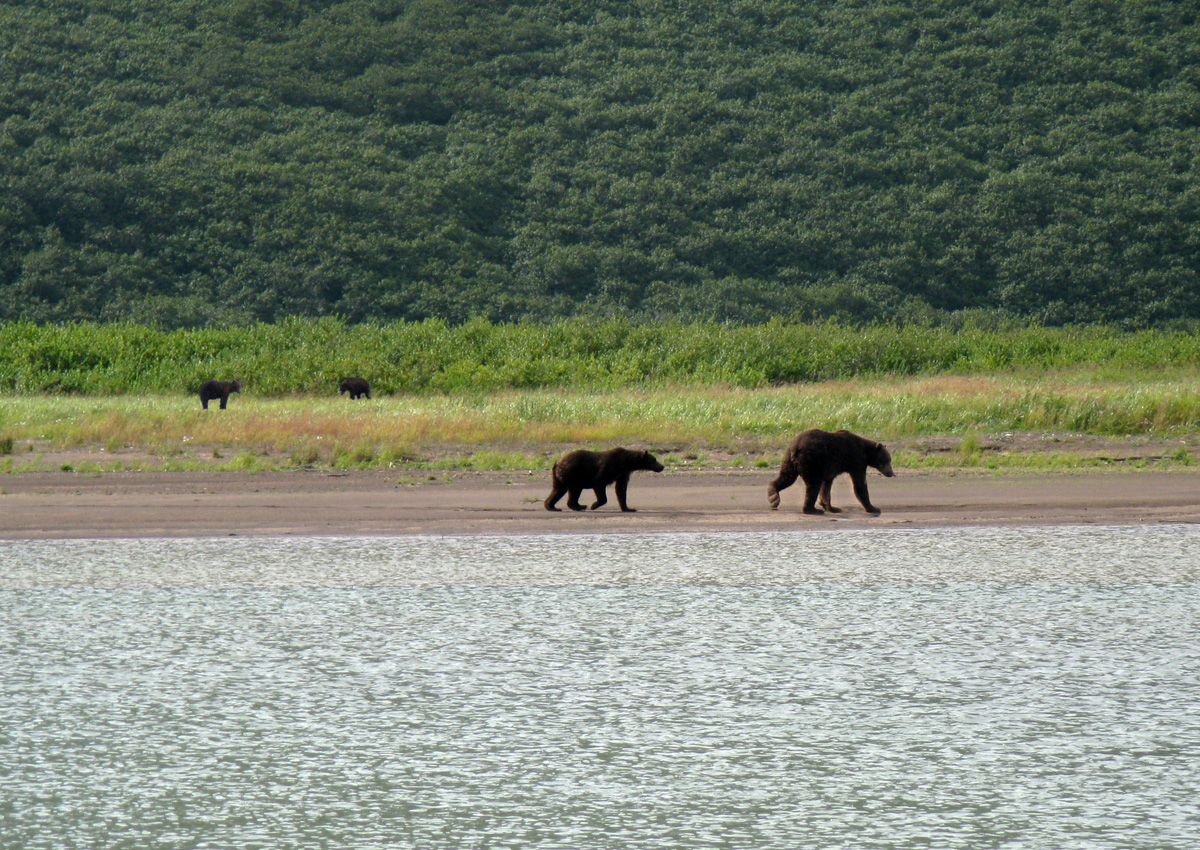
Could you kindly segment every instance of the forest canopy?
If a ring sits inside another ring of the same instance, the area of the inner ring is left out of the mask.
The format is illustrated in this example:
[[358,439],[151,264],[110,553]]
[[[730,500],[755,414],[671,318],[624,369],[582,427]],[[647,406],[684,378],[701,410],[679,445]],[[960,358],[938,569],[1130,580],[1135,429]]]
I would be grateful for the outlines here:
[[41,0],[0,4],[0,321],[133,321],[167,329],[272,322],[287,316],[332,316],[358,321],[549,321],[572,317],[755,323],[777,318],[915,322],[973,310],[1038,322],[1192,327],[1200,320],[1200,29],[1195,4],[1164,0],[936,0],[927,3],[794,0],[348,0]]

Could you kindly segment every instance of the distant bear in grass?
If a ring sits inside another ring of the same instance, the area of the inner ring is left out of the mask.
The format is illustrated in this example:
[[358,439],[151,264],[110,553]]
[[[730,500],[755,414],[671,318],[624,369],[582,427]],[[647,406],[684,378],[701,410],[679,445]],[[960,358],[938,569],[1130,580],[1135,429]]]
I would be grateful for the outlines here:
[[223,381],[209,380],[202,383],[199,394],[203,409],[207,409],[209,400],[220,399],[220,409],[226,409],[227,404],[230,393],[240,393],[241,388],[240,381],[236,380],[230,381]]
[[[785,452],[778,477],[767,486],[768,500],[772,510],[777,509],[780,503],[779,491],[791,486],[799,476],[804,482],[806,490],[803,512],[807,514],[838,513],[840,509],[833,507],[830,500],[830,488],[834,479],[842,473],[850,473],[856,498],[868,513],[879,514],[880,510],[871,504],[866,479],[867,467],[875,468],[886,477],[894,476],[889,451],[881,444],[844,430],[831,433],[814,429],[801,433]],[[817,497],[823,510],[816,509]]]
[[349,393],[352,400],[358,399],[361,395],[370,400],[370,390],[368,381],[360,377],[352,377],[342,380],[339,384],[339,394]]
[[622,512],[635,512],[626,504],[627,488],[631,474],[638,470],[661,472],[665,468],[647,451],[618,447],[605,451],[574,450],[566,454],[554,464],[552,472],[552,491],[543,504],[548,511],[559,511],[555,505],[564,494],[570,494],[566,506],[575,511],[585,510],[578,500],[584,489],[594,489],[597,499],[590,507],[593,511],[607,503],[605,488],[615,482],[615,493]]

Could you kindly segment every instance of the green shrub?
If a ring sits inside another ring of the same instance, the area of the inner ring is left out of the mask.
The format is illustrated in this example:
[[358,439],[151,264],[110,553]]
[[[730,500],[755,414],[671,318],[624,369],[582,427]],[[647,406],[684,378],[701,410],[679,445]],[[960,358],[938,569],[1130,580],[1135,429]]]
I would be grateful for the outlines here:
[[1109,327],[996,329],[882,325],[853,327],[832,322],[811,324],[776,321],[750,326],[697,323],[637,324],[616,318],[590,323],[574,320],[544,324],[493,324],[478,319],[455,327],[437,319],[381,325],[350,325],[335,319],[288,319],[276,325],[162,332],[134,325],[79,323],[66,325],[0,324],[0,393],[193,395],[205,378],[241,379],[244,399],[305,394],[337,398],[337,380],[353,374],[370,379],[374,395],[446,393],[464,394],[545,388],[609,391],[627,388],[699,385],[750,388],[810,382],[947,374],[1041,373],[1065,370],[1091,370],[1098,380],[1123,378],[1126,374],[1200,368],[1200,336],[1170,331],[1123,332]]

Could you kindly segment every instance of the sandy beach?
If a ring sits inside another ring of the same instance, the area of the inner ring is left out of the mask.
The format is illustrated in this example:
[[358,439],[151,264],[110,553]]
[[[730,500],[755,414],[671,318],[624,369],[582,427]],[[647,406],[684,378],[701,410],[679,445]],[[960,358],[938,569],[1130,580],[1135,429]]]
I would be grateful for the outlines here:
[[398,475],[395,471],[296,470],[253,472],[136,471],[87,474],[61,471],[12,473],[0,479],[0,539],[73,538],[201,537],[240,535],[350,535],[673,532],[1012,525],[1182,523],[1200,522],[1200,472],[1081,472],[1062,474],[904,473],[889,480],[874,474],[868,478],[873,501],[884,513],[871,518],[855,502],[845,475],[834,484],[833,501],[844,513],[810,517],[800,513],[803,491],[800,484],[784,491],[780,511],[767,508],[765,488],[775,471],[692,471],[634,475],[628,498],[636,513],[621,514],[610,488],[608,505],[596,511],[551,513],[541,505],[550,488],[547,473],[466,472]]

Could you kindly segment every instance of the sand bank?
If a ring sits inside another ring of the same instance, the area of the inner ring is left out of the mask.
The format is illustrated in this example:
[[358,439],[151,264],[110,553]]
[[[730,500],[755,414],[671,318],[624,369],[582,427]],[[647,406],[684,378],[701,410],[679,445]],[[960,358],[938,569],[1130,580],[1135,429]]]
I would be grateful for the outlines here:
[[853,499],[846,476],[836,481],[832,500],[846,512],[818,517],[799,514],[803,493],[800,484],[784,492],[781,510],[769,511],[764,490],[775,471],[638,473],[631,482],[629,501],[637,513],[621,514],[610,491],[610,503],[598,511],[550,513],[541,504],[550,487],[547,474],[471,472],[413,476],[384,471],[302,471],[264,472],[113,472],[90,475],[70,472],[22,472],[0,478],[0,539],[127,537],[208,537],[234,535],[353,535],[743,531],[846,528],[1200,522],[1200,472],[1069,473],[1063,475],[900,473],[893,479],[869,476],[873,502],[884,511],[878,518],[866,515]]

